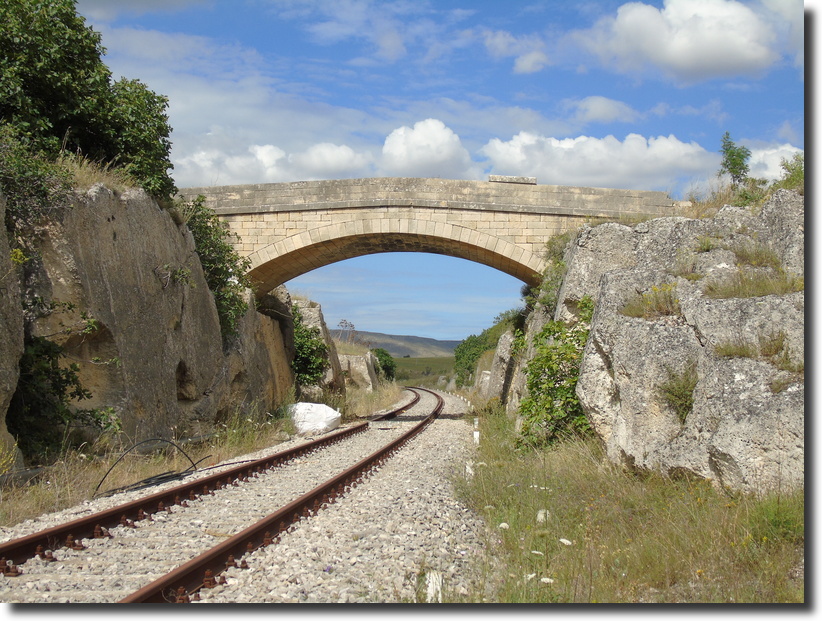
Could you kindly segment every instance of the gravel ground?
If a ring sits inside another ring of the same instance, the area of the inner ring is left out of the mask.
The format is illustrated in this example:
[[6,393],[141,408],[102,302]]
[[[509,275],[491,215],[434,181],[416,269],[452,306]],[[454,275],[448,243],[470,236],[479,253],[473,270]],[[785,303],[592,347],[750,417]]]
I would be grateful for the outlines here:
[[246,557],[250,568],[246,570],[233,569],[226,573],[227,584],[202,593],[202,602],[325,603],[354,603],[438,601],[464,597],[479,591],[479,577],[472,568],[483,551],[483,523],[471,511],[454,499],[450,480],[464,472],[471,448],[473,429],[466,421],[455,416],[465,410],[465,402],[449,396],[444,415],[360,486],[323,512],[304,522],[283,536],[281,542]]
[[[437,600],[443,594],[465,597],[473,588],[470,560],[482,552],[482,521],[453,499],[449,478],[464,470],[471,448],[472,426],[460,417],[468,405],[457,397],[447,396],[443,415],[357,488],[319,515],[298,523],[280,542],[246,557],[251,569],[227,572],[228,584],[203,594],[203,602],[384,602]],[[0,578],[0,602],[114,602],[233,534],[350,465],[411,426],[412,422],[375,423],[370,431],[297,460],[266,475],[183,508],[175,507],[171,516],[160,516],[152,523],[138,523],[138,529],[114,528],[112,540],[87,540],[85,551],[55,550],[55,564],[33,559],[22,565],[23,575],[16,578]],[[5,529],[0,540],[16,537],[159,490],[168,485],[97,500]],[[411,419],[431,403],[424,398],[418,406],[407,413]],[[254,459],[272,453],[268,449],[239,459]],[[278,451],[306,440],[302,439],[276,446]]]

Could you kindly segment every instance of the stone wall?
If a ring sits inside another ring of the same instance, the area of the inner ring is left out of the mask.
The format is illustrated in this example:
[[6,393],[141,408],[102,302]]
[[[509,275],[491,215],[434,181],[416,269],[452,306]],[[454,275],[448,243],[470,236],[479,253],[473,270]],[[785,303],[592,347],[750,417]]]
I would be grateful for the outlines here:
[[[29,322],[27,328],[33,336],[45,336],[61,345],[67,354],[66,362],[78,363],[81,383],[92,392],[92,399],[80,402],[83,407],[113,407],[120,416],[127,439],[137,441],[151,437],[170,438],[212,431],[214,425],[245,407],[270,411],[284,399],[293,381],[286,346],[288,324],[273,312],[269,316],[256,311],[249,291],[250,311],[241,319],[238,334],[223,343],[214,299],[206,284],[190,232],[141,191],[128,191],[120,197],[98,184],[59,217],[38,227],[33,242],[38,258],[26,265],[25,296],[61,304]],[[276,308],[275,302],[261,305]]]

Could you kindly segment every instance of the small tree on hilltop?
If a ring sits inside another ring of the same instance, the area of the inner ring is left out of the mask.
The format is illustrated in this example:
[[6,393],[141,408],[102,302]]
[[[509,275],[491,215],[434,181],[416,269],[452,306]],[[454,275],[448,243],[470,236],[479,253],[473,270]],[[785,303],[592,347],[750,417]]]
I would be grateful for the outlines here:
[[746,147],[742,146],[738,146],[731,140],[729,132],[725,132],[722,138],[722,146],[721,150],[723,157],[721,167],[718,174],[721,175],[726,174],[730,175],[734,188],[744,182],[748,175],[749,171],[748,161],[751,155],[751,151]]

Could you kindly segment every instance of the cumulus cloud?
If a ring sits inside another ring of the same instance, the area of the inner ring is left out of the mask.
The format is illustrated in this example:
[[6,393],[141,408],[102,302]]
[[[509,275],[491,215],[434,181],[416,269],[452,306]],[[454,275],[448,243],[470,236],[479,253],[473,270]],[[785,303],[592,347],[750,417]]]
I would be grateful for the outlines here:
[[468,151],[462,144],[459,137],[440,120],[431,118],[415,123],[414,127],[403,126],[391,132],[385,140],[382,150],[381,173],[391,176],[433,177],[454,178],[474,178],[478,173]]
[[684,143],[672,135],[647,138],[637,134],[629,134],[622,142],[613,136],[598,138],[584,136],[562,139],[521,132],[508,141],[493,139],[483,147],[482,152],[488,159],[494,171],[501,174],[535,176],[539,183],[596,187],[649,189],[672,191],[693,177],[709,175],[719,167],[720,157],[717,153],[710,153],[694,142]]
[[749,148],[751,151],[751,156],[749,160],[750,176],[756,178],[763,178],[769,181],[773,181],[782,177],[784,172],[781,166],[783,160],[791,160],[795,154],[804,152],[802,150],[790,144],[775,144]]
[[580,100],[571,100],[566,102],[566,106],[575,110],[576,121],[583,124],[594,123],[633,122],[642,116],[634,109],[626,103],[601,96],[590,96]]
[[181,156],[175,163],[175,179],[180,187],[207,185],[266,183],[301,180],[368,177],[373,175],[372,156],[368,153],[357,152],[349,146],[326,143],[318,143],[301,152],[289,153],[274,145],[251,145],[244,151],[236,152],[232,149],[209,148],[197,150],[190,154]]
[[776,33],[771,23],[751,7],[734,0],[665,0],[663,8],[659,8],[639,2],[626,3],[619,8],[615,17],[603,17],[589,30],[576,31],[571,37],[580,45],[597,56],[604,65],[623,73],[642,73],[652,67],[675,81],[689,83],[707,79],[740,75],[759,75],[769,69],[780,59]]
[[370,170],[372,159],[369,153],[357,153],[350,146],[328,143],[321,143],[309,147],[305,152],[288,155],[288,162],[307,179],[342,178],[360,176],[365,176]]

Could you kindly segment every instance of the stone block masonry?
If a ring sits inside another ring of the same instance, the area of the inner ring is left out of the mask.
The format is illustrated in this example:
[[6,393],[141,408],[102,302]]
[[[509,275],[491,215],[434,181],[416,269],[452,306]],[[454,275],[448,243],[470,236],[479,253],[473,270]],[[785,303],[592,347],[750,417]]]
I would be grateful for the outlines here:
[[381,252],[428,252],[468,259],[499,269],[529,284],[538,284],[544,264],[542,250],[549,237],[577,228],[591,218],[655,217],[678,214],[678,203],[662,192],[538,185],[532,177],[498,177],[488,182],[426,178],[375,178],[191,188],[181,191],[184,197],[193,198],[200,194],[238,237],[237,249],[252,262],[251,276],[261,294],[308,271],[348,258]]

